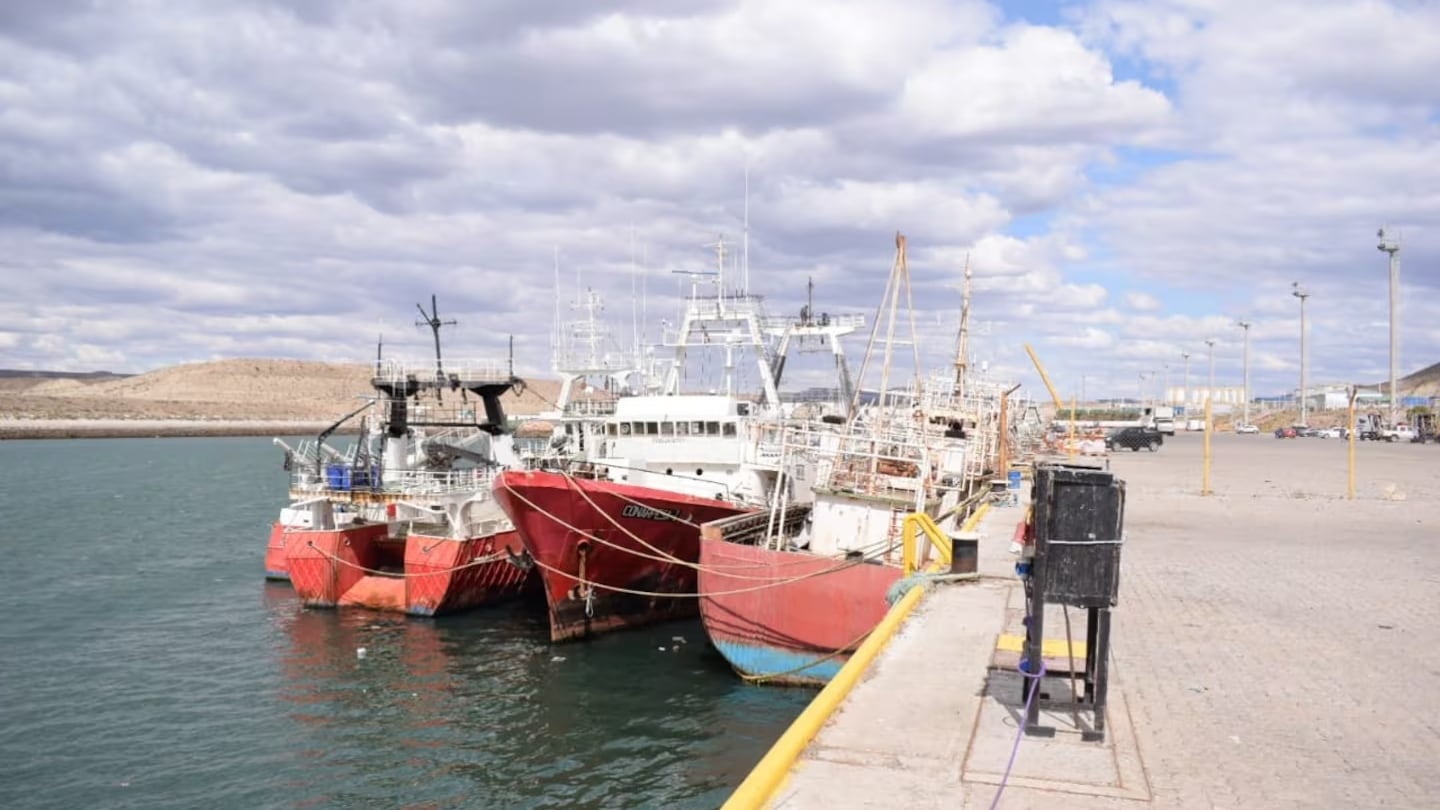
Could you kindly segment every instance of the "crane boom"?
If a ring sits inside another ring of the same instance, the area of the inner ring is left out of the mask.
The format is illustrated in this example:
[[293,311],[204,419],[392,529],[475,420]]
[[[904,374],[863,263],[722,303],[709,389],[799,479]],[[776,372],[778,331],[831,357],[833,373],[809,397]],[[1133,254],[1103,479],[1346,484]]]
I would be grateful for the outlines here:
[[1023,346],[1032,361],[1041,379],[1048,391],[1055,405],[1057,414],[1064,410],[1065,407],[1057,391],[1053,385],[1044,367],[1033,348],[1028,343]]

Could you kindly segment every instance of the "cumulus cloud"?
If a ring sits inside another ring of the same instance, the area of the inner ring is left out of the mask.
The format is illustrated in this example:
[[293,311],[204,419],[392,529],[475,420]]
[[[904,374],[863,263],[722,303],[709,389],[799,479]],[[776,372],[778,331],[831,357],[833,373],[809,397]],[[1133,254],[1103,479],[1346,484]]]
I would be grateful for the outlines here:
[[[1386,367],[1384,263],[1370,236],[1381,222],[1404,228],[1406,367],[1440,359],[1436,225],[1440,219],[1435,8],[1423,4],[1342,2],[1317,6],[1099,0],[1077,5],[1064,25],[1027,24],[980,0],[924,0],[892,8],[857,0],[826,5],[768,0],[428,3],[253,0],[234,4],[10,2],[0,15],[0,270],[9,296],[0,302],[0,366],[141,370],[178,361],[244,354],[363,360],[383,321],[389,341],[422,343],[407,312],[432,291],[462,322],[453,339],[460,354],[499,354],[512,334],[525,373],[547,371],[558,253],[562,296],[593,287],[608,298],[620,343],[633,343],[632,322],[654,337],[683,294],[673,270],[708,267],[721,234],[734,271],[748,240],[750,277],[778,313],[797,311],[813,278],[821,309],[874,313],[900,231],[908,234],[920,341],[930,365],[951,361],[964,264],[973,268],[972,355],[1039,388],[1020,344],[1034,343],[1056,376],[1129,391],[1139,373],[1160,373],[1216,336],[1217,366],[1230,375],[1240,353],[1237,316],[1250,319],[1256,389],[1293,386],[1299,313],[1289,282],[1311,286],[1312,377],[1373,378]],[[747,166],[751,231],[741,235]]]
[[1152,312],[1160,310],[1162,306],[1161,302],[1154,295],[1139,291],[1128,291],[1124,297],[1125,304],[1131,309],[1142,312]]

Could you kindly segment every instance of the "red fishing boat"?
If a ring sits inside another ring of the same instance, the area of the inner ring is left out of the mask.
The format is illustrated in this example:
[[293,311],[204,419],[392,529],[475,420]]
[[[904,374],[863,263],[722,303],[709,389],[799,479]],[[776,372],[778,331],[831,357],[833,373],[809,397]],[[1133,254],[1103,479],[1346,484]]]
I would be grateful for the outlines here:
[[[371,383],[377,395],[296,449],[276,438],[285,453],[285,469],[291,473],[290,504],[272,527],[265,560],[266,577],[290,580],[303,604],[310,607],[358,606],[430,617],[515,598],[534,578],[513,525],[489,496],[495,469],[515,462],[510,438],[501,435],[505,417],[498,398],[518,382],[504,363],[442,363],[438,330],[442,325],[432,297],[432,312],[421,310],[435,334],[435,362],[408,364],[377,359]],[[345,452],[326,445],[327,439],[350,420],[359,417],[359,437]]]
[[509,470],[497,474],[493,495],[510,517],[541,578],[549,610],[552,641],[576,639],[617,629],[696,616],[696,564],[699,552],[699,524],[748,510],[732,502],[610,481],[574,477],[558,472]]
[[[933,543],[949,552],[961,508],[992,470],[1002,389],[997,383],[966,380],[961,360],[954,371],[932,379],[906,392],[894,391],[883,374],[892,364],[887,344],[878,390],[887,392],[876,404],[841,424],[789,424],[781,430],[780,457],[798,459],[814,473],[807,492],[794,498],[799,507],[777,498],[766,514],[703,525],[697,585],[703,622],[712,644],[743,677],[762,682],[798,685],[822,685],[835,675],[888,611],[892,590],[905,574],[907,526],[912,544],[921,529],[928,542],[911,547],[909,563],[924,566]],[[903,236],[897,240],[897,261],[886,294],[898,296],[908,280]],[[935,521],[947,515],[943,530]]]
[[290,580],[302,603],[308,607],[358,607],[407,613],[418,616],[434,616],[507,601],[520,595],[534,579],[531,568],[522,561],[523,547],[514,529],[491,501],[479,505],[493,511],[492,517],[470,523],[472,534],[458,539],[446,523],[400,525],[373,523],[333,530],[290,529],[285,534]]
[[786,432],[786,444],[806,449],[819,470],[811,488],[812,501],[799,507],[780,507],[749,520],[721,521],[703,526],[697,583],[702,619],[712,644],[742,676],[771,683],[795,685],[824,685],[887,612],[889,591],[903,575],[905,525],[910,513],[934,515],[958,502],[962,492],[941,482],[954,480],[964,461],[964,443],[922,433],[906,435],[912,424],[852,424],[842,429],[794,426]]
[[[561,471],[502,472],[493,490],[540,571],[549,605],[552,639],[560,641],[648,623],[696,616],[695,589],[700,523],[751,511],[790,485],[776,441],[775,419],[780,410],[778,386],[787,347],[809,340],[833,352],[847,398],[848,371],[838,342],[864,324],[863,316],[831,316],[806,305],[797,321],[766,317],[760,297],[727,282],[724,240],[716,242],[716,273],[690,274],[691,287],[679,325],[665,339],[676,352],[662,379],[646,380],[646,393],[619,397],[601,418],[555,436],[551,446],[559,457],[536,459]],[[577,333],[581,358],[567,361],[567,381],[592,373],[613,379],[618,371],[605,367],[593,326]],[[687,374],[687,364],[716,351],[724,354],[710,393],[681,392]],[[735,392],[739,353],[750,353],[759,370],[761,405]],[[780,337],[778,348],[766,343],[766,335]]]
[[710,640],[736,671],[748,677],[780,685],[822,685],[835,675],[856,648],[888,612],[887,592],[903,576],[900,567],[866,559],[822,556],[803,551],[786,551],[702,536],[698,582],[701,615]]

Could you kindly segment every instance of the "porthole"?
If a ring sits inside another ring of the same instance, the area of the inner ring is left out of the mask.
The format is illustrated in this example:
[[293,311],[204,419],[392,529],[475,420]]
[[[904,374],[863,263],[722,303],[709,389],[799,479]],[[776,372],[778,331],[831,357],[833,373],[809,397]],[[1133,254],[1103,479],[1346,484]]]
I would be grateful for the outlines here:
[[696,472],[696,476],[703,476],[704,473],[702,468],[697,468]]

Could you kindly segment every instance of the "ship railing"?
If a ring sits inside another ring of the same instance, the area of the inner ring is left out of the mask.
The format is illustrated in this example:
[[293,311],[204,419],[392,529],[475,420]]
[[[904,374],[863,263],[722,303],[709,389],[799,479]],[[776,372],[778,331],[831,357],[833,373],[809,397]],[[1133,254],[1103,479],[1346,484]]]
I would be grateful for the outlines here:
[[586,373],[601,374],[635,370],[637,363],[635,358],[632,354],[609,352],[595,355],[574,351],[567,351],[552,355],[552,367],[561,372]]
[[293,470],[291,478],[291,490],[318,495],[344,495],[365,494],[391,496],[409,496],[446,495],[479,491],[488,491],[495,478],[495,472],[491,468],[481,467],[446,470],[425,470],[383,471],[378,463],[367,466],[332,462],[324,465],[318,474],[313,465]]
[[439,405],[432,400],[422,400],[421,404],[411,406],[408,413],[409,422],[425,429],[427,438],[433,438],[437,432],[455,430],[458,436],[473,432],[486,421],[487,415],[483,404],[471,397],[464,401],[460,400],[458,391],[446,397]]
[[614,400],[600,400],[582,399],[580,400],[573,400],[567,403],[564,414],[568,416],[580,416],[584,417],[597,416],[606,416],[614,414],[616,407]]
[[889,479],[915,478],[931,466],[931,453],[924,439],[894,433],[886,434],[852,433],[841,431],[827,431],[808,425],[795,426],[784,434],[782,453],[811,460],[817,465],[816,485],[828,487],[831,479],[839,475],[853,480],[862,471],[870,477],[863,483],[865,488],[895,489],[899,485],[887,483]]
[[442,471],[402,471],[384,476],[383,491],[407,494],[448,494],[489,489],[495,478],[494,470],[487,467],[470,468]]
[[819,327],[828,326],[852,328],[860,328],[865,326],[867,317],[863,314],[831,314],[823,313],[811,313],[808,319],[789,316],[768,316],[763,319],[762,326],[767,332],[777,333],[793,326],[808,326]]
[[[508,361],[497,359],[446,359],[441,363],[445,380],[458,379],[462,381],[504,382],[512,378]],[[380,362],[373,373],[375,380],[396,384],[412,379],[423,381],[433,381],[437,379],[436,361],[432,360],[391,359]]]

